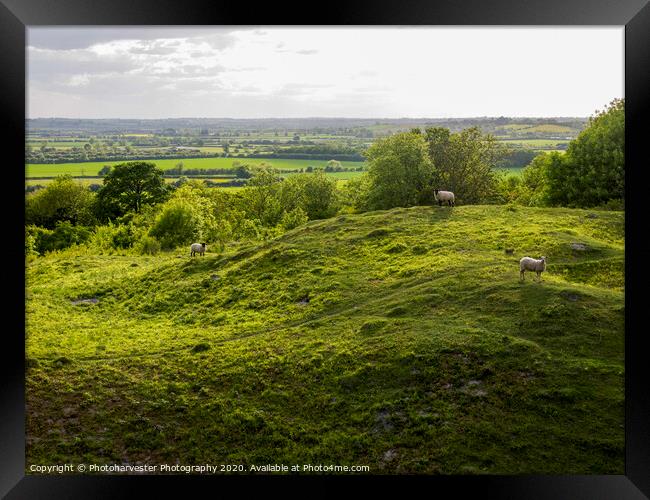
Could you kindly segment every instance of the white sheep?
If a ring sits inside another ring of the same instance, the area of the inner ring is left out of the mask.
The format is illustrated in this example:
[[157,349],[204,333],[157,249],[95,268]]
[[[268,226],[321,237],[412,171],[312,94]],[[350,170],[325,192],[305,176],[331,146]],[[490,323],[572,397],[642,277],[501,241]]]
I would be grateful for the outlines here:
[[206,244],[204,243],[193,243],[191,246],[191,250],[190,257],[195,256],[198,252],[203,257],[206,249]]
[[547,257],[543,256],[539,259],[535,259],[528,257],[523,257],[520,261],[520,279],[525,281],[525,271],[535,271],[539,280],[537,281],[541,280],[541,274],[546,268],[546,258]]
[[447,191],[441,191],[434,188],[434,197],[440,207],[443,203],[447,203],[450,206],[455,206],[455,196],[453,192]]

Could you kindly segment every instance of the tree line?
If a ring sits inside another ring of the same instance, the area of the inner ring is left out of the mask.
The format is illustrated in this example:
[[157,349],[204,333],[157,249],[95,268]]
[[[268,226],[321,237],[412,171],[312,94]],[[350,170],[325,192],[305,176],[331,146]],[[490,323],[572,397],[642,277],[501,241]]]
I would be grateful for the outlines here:
[[102,185],[94,193],[68,176],[60,176],[45,188],[26,195],[26,254],[32,256],[78,244],[103,252],[124,251],[155,253],[199,240],[224,245],[229,242],[273,238],[310,220],[327,218],[338,214],[435,204],[434,189],[454,191],[458,205],[508,203],[536,206],[596,207],[621,209],[624,202],[624,100],[613,100],[605,110],[597,113],[590,119],[587,127],[569,146],[566,153],[544,153],[535,157],[520,177],[506,176],[497,167],[509,150],[492,137],[474,126],[455,133],[444,127],[417,128],[380,139],[371,145],[365,153],[368,171],[340,186],[322,170],[292,175],[284,180],[275,169],[265,166],[253,170],[238,164],[239,174],[248,176],[245,187],[235,192],[209,188],[203,180],[182,179],[173,184],[165,184],[163,171],[150,162],[136,161],[116,165],[105,172]]

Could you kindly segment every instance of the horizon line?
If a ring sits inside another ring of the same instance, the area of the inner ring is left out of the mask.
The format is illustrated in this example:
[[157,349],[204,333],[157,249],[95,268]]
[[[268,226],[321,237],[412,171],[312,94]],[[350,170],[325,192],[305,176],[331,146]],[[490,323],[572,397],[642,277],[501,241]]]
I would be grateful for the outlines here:
[[435,120],[456,119],[499,118],[521,119],[526,118],[588,118],[588,116],[570,115],[554,115],[550,116],[532,115],[511,116],[499,115],[484,115],[480,116],[475,115],[471,116],[428,117],[411,117],[407,116],[399,117],[346,117],[338,116],[334,117],[322,116],[286,117],[230,117],[226,116],[218,117],[207,117],[189,116],[148,118],[136,117],[123,118],[119,117],[96,117],[92,118],[51,116],[31,117],[26,117],[25,120],[52,120],[56,119],[69,120],[180,120],[184,119],[207,120],[284,120],[307,119],[326,119],[335,120],[337,119],[348,120]]

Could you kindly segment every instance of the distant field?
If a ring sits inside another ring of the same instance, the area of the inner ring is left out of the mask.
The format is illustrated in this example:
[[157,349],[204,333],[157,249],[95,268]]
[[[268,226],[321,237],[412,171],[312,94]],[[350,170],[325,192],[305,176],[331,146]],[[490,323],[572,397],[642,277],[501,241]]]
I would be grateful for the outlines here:
[[[361,176],[365,172],[353,171],[351,172],[332,172],[326,173],[327,176],[335,178],[339,180],[347,180]],[[283,177],[287,177],[296,174],[284,174]]]
[[[35,178],[25,179],[25,186],[36,185],[41,185],[45,186],[54,181],[54,178],[42,179]],[[99,184],[102,185],[103,183],[103,178],[74,178],[74,180],[83,185]],[[224,178],[201,178],[201,180],[209,180],[215,183],[225,183],[230,181],[232,179]],[[172,183],[177,181],[180,177],[170,177],[164,179],[166,183]]]
[[528,146],[532,148],[539,147],[554,147],[560,144],[567,144],[571,141],[568,140],[554,139],[503,139],[499,142],[503,142],[511,144],[518,144],[524,146]]
[[[256,165],[263,163],[267,163],[278,169],[293,169],[298,170],[309,166],[318,167],[326,167],[327,160],[260,159],[232,158],[196,158],[182,159],[176,158],[174,159],[150,160],[163,170],[174,168],[178,163],[182,161],[185,169],[232,168],[233,162],[237,161],[243,164]],[[96,175],[103,166],[125,163],[123,160],[115,162],[94,162],[51,164],[26,164],[26,177],[54,177],[59,175],[68,174],[73,176]],[[365,162],[340,162],[345,167],[362,167]]]
[[39,149],[42,145],[46,143],[48,145],[45,147],[52,147],[58,149],[70,149],[74,147],[83,147],[88,142],[82,141],[61,141],[53,142],[55,141],[33,140],[29,140],[27,145],[35,149]]
[[519,176],[523,173],[522,172],[525,167],[519,167],[515,168],[511,168],[497,169],[499,171],[503,171],[508,176]]
[[543,124],[541,125],[537,125],[529,128],[523,129],[527,132],[554,133],[569,133],[574,132],[573,128],[566,126],[551,124]]
[[223,147],[221,146],[200,146],[202,147],[198,147],[199,151],[203,152],[218,153],[222,153],[223,151]]
[[527,124],[510,124],[497,127],[499,128],[518,133],[526,132],[524,133],[575,133],[576,129],[564,125],[548,124],[533,125]]

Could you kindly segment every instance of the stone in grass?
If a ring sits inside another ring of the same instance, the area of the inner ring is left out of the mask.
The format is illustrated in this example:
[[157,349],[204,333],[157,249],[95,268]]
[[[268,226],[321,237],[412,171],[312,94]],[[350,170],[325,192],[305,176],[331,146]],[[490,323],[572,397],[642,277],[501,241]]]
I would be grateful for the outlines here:
[[212,274],[211,277],[212,280],[219,280],[220,278],[220,276],[216,274]]
[[54,366],[60,367],[71,364],[73,362],[68,358],[63,356],[58,358],[53,361]]
[[583,251],[587,250],[587,245],[583,243],[571,243],[571,245],[570,245],[573,250],[579,251]]
[[482,397],[487,395],[487,392],[481,388],[482,386],[482,381],[478,380],[470,380],[464,386],[460,388],[460,391],[471,396],[478,397]]
[[578,301],[580,297],[578,294],[572,293],[568,291],[562,291],[560,294],[562,297],[570,301],[574,302]]
[[376,430],[380,430],[389,431],[393,429],[393,425],[390,421],[390,414],[388,410],[382,409],[377,413],[376,418],[377,423]]
[[76,300],[71,301],[72,306],[73,305],[88,304],[95,304],[99,302],[98,298],[93,297],[93,298],[78,299]]
[[203,352],[209,350],[210,348],[210,346],[206,343],[199,343],[192,348],[192,352],[195,353]]

